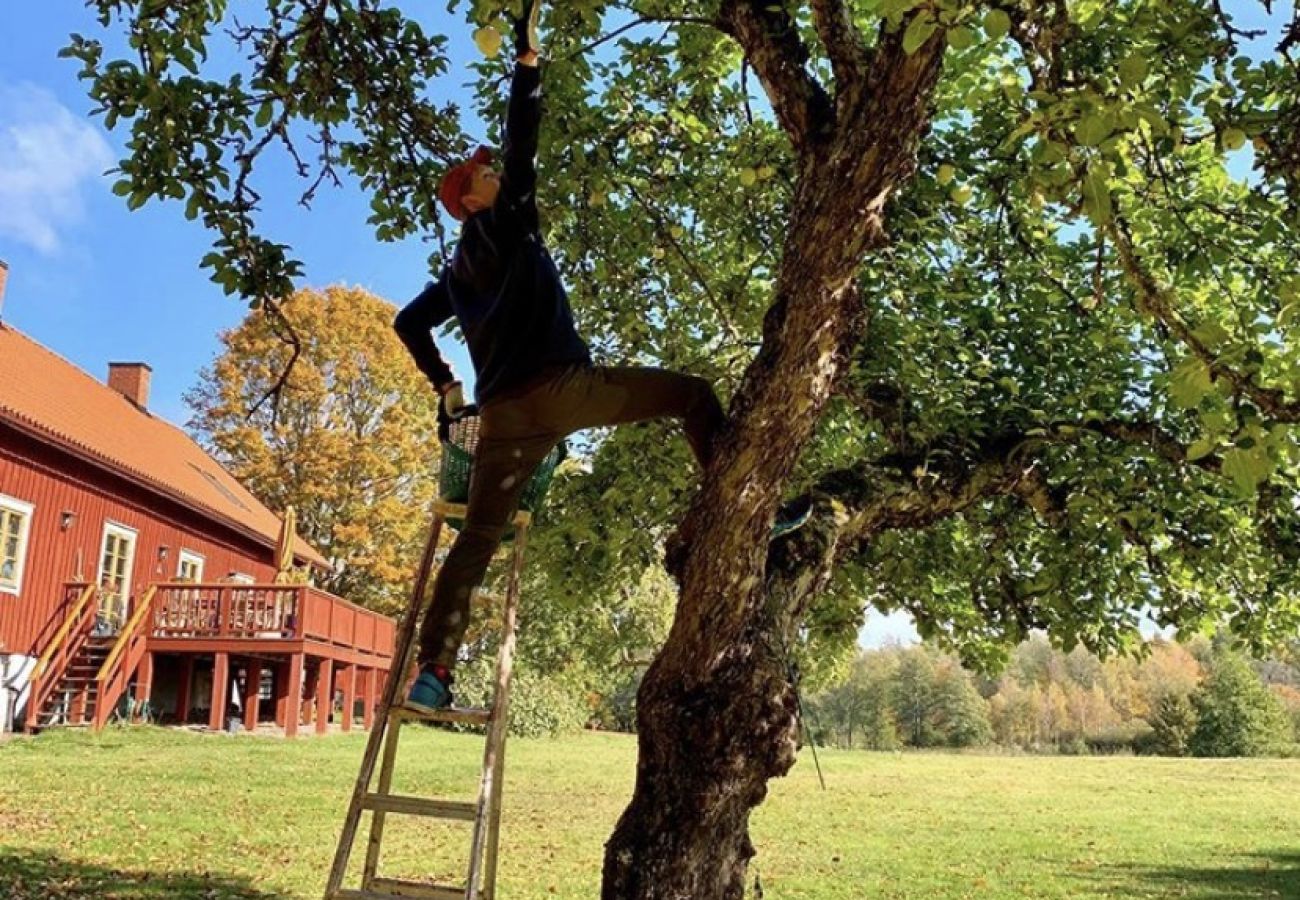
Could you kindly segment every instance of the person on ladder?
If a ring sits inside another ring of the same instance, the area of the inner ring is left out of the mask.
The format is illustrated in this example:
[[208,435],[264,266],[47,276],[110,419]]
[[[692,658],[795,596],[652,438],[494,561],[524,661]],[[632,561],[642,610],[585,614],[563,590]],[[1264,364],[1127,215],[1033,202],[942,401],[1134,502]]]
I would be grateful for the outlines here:
[[[687,440],[702,471],[707,469],[715,436],[723,422],[725,413],[706,379],[655,368],[594,366],[586,345],[578,335],[557,267],[543,244],[536,201],[536,155],[541,114],[537,27],[541,0],[534,0],[529,15],[515,22],[516,61],[508,101],[501,172],[492,168],[492,152],[483,146],[444,176],[440,186],[440,202],[463,225],[457,246],[442,273],[397,315],[394,326],[417,365],[440,393],[440,418],[456,420],[468,410],[461,384],[435,347],[430,331],[456,315],[467,343],[476,375],[475,396],[481,413],[479,439],[474,458],[465,524],[438,573],[420,631],[419,672],[405,705],[430,711],[452,705],[452,671],[469,622],[471,594],[479,586],[516,510],[522,491],[537,466],[564,436],[588,428],[664,418],[682,419]],[[808,504],[782,510],[773,535],[797,528],[808,518]]]

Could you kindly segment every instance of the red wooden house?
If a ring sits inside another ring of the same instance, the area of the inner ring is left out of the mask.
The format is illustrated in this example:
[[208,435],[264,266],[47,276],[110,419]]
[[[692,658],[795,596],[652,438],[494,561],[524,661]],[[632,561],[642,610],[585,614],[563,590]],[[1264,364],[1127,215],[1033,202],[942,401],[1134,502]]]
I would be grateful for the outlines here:
[[247,728],[272,719],[292,736],[306,718],[323,731],[341,693],[341,728],[349,729],[359,709],[368,728],[392,657],[393,621],[310,586],[278,583],[277,571],[290,561],[320,571],[329,563],[301,539],[284,535],[281,521],[181,430],[148,412],[149,367],[139,363],[112,364],[104,384],[11,327],[0,323],[0,729],[88,723],[101,726],[116,715],[129,717],[147,707],[157,721],[203,722],[220,729],[236,714]]

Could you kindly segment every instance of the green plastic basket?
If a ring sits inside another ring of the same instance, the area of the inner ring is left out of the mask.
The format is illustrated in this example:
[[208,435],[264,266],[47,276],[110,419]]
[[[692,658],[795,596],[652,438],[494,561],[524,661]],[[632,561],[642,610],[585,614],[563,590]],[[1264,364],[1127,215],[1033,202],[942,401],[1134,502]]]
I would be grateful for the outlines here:
[[[440,497],[445,501],[453,503],[464,503],[468,501],[474,455],[479,439],[479,416],[469,416],[451,423],[448,440],[443,441],[439,482]],[[519,509],[535,513],[541,508],[557,467],[566,454],[566,445],[561,441],[548,454],[539,465],[525,486],[519,504]]]

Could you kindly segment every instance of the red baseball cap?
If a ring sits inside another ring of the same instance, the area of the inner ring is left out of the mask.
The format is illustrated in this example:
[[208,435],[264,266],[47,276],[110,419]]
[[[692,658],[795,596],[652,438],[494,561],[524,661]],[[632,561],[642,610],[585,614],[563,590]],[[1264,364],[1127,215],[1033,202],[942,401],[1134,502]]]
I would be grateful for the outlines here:
[[447,172],[440,183],[439,192],[440,199],[445,208],[458,220],[463,221],[469,214],[463,203],[463,198],[475,170],[479,165],[491,165],[493,158],[491,150],[485,146],[479,146],[467,161],[457,165]]

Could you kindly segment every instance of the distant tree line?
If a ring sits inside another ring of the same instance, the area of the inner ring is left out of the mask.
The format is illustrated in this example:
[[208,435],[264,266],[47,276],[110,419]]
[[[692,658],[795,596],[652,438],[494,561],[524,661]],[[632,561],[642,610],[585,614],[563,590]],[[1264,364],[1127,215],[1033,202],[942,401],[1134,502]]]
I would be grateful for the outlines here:
[[1139,656],[1103,660],[1081,649],[1064,653],[1040,637],[1017,646],[1004,673],[994,679],[969,672],[956,660],[929,645],[863,651],[840,680],[805,701],[810,734],[818,745],[869,750],[988,747],[1039,753],[1132,753],[1205,757],[1294,755],[1300,753],[1300,653],[1265,661],[1248,659],[1225,641],[1200,639],[1184,644],[1154,639]]

